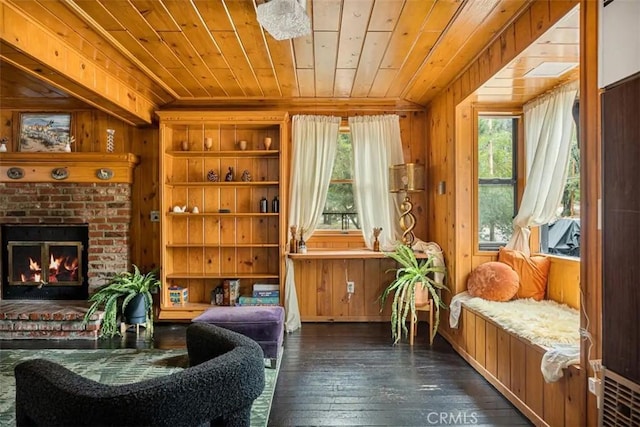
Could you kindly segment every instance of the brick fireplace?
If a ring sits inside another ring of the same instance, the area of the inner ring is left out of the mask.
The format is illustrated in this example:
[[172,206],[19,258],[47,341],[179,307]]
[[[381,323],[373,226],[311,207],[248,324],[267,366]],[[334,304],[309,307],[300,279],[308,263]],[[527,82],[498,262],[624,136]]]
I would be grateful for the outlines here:
[[[41,224],[61,225],[88,224],[87,275],[90,294],[98,287],[104,284],[114,273],[127,270],[130,264],[129,242],[129,227],[131,220],[131,185],[124,183],[0,183],[0,222],[4,224]],[[3,286],[5,285],[7,272],[3,272]]]
[[[131,189],[133,168],[138,162],[138,157],[128,154],[80,153],[4,153],[0,162],[0,222],[3,234],[17,226],[34,226],[21,228],[34,229],[49,225],[52,229],[85,229],[86,245],[75,235],[68,239],[60,239],[60,234],[53,234],[46,238],[30,237],[35,241],[42,242],[42,258],[51,258],[52,264],[58,257],[49,255],[49,251],[59,251],[62,245],[65,259],[72,258],[83,251],[79,257],[84,265],[81,276],[87,291],[83,294],[71,293],[58,297],[54,286],[78,284],[65,275],[63,279],[72,283],[50,283],[48,278],[42,279],[42,283],[18,283],[17,272],[10,278],[6,266],[9,255],[8,246],[3,244],[0,283],[4,296],[0,301],[0,339],[25,338],[96,338],[101,312],[86,328],[80,324],[88,306],[86,294],[90,295],[117,273],[130,268],[130,228],[132,213]],[[36,253],[40,250],[27,241],[24,248],[11,237],[11,250],[20,255]],[[65,168],[65,178],[61,180],[54,172]],[[20,274],[24,275],[24,266],[20,263]],[[73,243],[63,243],[59,240],[69,240]],[[17,288],[22,288],[24,292],[16,293]],[[13,287],[7,296],[6,288]],[[17,179],[15,169],[20,169]],[[49,270],[43,265],[43,273]],[[64,268],[73,270],[71,265]],[[40,259],[42,264],[48,261]]]

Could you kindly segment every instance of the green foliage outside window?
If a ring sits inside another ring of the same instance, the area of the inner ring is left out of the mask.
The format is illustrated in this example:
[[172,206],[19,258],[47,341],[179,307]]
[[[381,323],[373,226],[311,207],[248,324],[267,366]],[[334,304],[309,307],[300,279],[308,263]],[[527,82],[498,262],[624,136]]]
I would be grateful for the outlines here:
[[339,230],[360,229],[353,192],[353,150],[351,141],[351,137],[349,133],[339,133],[337,152],[324,210],[323,211],[323,218],[319,221],[318,228],[322,229]]
[[510,239],[513,227],[512,222],[515,210],[515,190],[516,182],[514,157],[515,149],[515,137],[517,130],[513,117],[478,117],[478,176],[479,180],[478,203],[478,220],[479,240],[480,244],[498,244],[505,243]]

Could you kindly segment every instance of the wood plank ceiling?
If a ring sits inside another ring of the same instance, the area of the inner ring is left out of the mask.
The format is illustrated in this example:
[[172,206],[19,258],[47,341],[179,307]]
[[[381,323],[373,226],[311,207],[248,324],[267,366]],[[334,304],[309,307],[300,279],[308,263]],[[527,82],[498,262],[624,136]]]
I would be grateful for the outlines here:
[[105,99],[117,105],[119,99],[96,84],[96,77],[87,82],[53,60],[38,62],[35,52],[44,48],[27,45],[33,43],[54,45],[53,39],[64,45],[68,63],[89,64],[115,80],[136,104],[119,115],[134,123],[148,122],[149,114],[138,110],[161,108],[170,105],[248,105],[256,103],[280,106],[303,105],[332,105],[338,102],[403,106],[424,106],[462,71],[531,0],[307,0],[307,11],[312,20],[312,34],[292,40],[276,41],[256,21],[256,8],[263,0],[0,0],[5,16],[22,19],[33,28],[42,29],[42,35],[30,34],[20,38],[18,29],[4,22],[0,47],[3,102],[26,95],[9,88],[13,80],[28,85],[30,81],[14,76],[13,70],[43,78],[47,83],[44,98],[56,98],[59,91],[65,91],[97,107]]

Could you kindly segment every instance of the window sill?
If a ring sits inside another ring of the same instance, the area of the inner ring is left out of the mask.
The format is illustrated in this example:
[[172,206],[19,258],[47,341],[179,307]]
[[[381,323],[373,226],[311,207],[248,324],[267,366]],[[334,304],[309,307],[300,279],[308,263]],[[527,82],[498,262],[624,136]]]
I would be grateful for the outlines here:
[[[377,259],[388,258],[384,252],[377,252],[367,249],[346,249],[342,250],[308,250],[306,254],[296,253],[290,253],[286,255],[293,260],[301,259],[303,260],[318,259]],[[428,258],[425,253],[415,253],[417,259]]]

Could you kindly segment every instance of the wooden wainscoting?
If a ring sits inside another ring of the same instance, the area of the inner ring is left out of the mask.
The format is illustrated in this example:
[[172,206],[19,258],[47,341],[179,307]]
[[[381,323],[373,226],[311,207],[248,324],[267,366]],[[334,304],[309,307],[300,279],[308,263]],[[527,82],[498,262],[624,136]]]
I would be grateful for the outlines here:
[[537,426],[565,426],[570,427],[584,425],[585,396],[584,383],[584,374],[579,365],[573,365],[564,370],[564,377],[554,383],[545,383],[540,367],[545,350],[541,347],[508,333],[497,324],[472,310],[462,307],[458,336],[454,339],[447,337],[457,352],[521,411]]
[[[386,285],[393,279],[393,273],[387,271],[395,266],[394,260],[382,258],[380,259],[302,259],[294,261],[296,289],[302,321],[388,321],[390,317],[390,303],[381,313],[378,299]],[[355,282],[355,292],[351,296],[347,293],[346,280]]]

